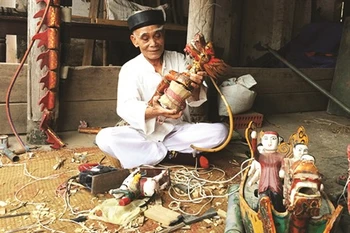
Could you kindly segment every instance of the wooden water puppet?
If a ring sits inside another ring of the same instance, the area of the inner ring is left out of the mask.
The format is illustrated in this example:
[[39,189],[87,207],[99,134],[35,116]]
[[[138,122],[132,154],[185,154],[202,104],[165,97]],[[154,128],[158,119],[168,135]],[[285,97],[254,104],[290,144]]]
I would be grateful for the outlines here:
[[228,144],[231,139],[233,131],[233,117],[231,109],[227,101],[221,92],[216,82],[219,83],[230,77],[232,68],[221,59],[215,57],[214,48],[212,42],[208,42],[207,43],[202,33],[197,33],[188,45],[187,44],[184,50],[187,55],[192,59],[192,64],[188,66],[187,71],[180,73],[173,70],[164,76],[162,80],[159,84],[154,94],[148,103],[151,107],[154,96],[160,96],[159,100],[158,100],[161,106],[168,109],[175,109],[179,111],[183,110],[186,105],[185,101],[192,95],[193,88],[192,85],[193,81],[190,79],[190,75],[198,72],[199,71],[205,71],[208,75],[214,86],[218,92],[226,107],[229,118],[229,133],[227,138],[221,145],[216,148],[201,148],[194,145],[190,146],[197,151],[208,152],[216,152],[221,150]]
[[36,0],[37,3],[45,2],[46,8],[39,11],[34,15],[34,18],[41,18],[41,24],[46,26],[45,30],[34,35],[32,40],[38,40],[38,47],[44,47],[45,49],[42,53],[38,55],[37,60],[41,60],[40,69],[46,68],[46,72],[39,82],[43,84],[42,89],[45,89],[46,91],[39,101],[39,105],[41,105],[41,112],[43,112],[42,119],[40,123],[40,130],[44,131],[47,137],[47,142],[51,144],[51,148],[58,149],[65,145],[62,141],[51,128],[54,120],[56,103],[57,101],[58,79],[60,40],[60,30],[61,16],[60,1],[56,0],[52,1],[48,0]]
[[[337,219],[340,215],[343,207],[339,205],[336,210],[324,192],[321,177],[312,156],[308,154],[308,137],[303,126],[298,128],[297,132],[291,135],[288,141],[280,142],[277,132],[264,132],[259,135],[266,138],[261,139],[262,144],[257,144],[257,133],[254,123],[251,121],[245,133],[248,144],[250,148],[253,160],[249,163],[257,162],[261,165],[257,169],[258,175],[246,170],[244,174],[240,185],[239,198],[241,218],[246,233],[261,232],[275,232],[279,233],[286,232],[292,233],[301,232],[315,233],[322,232],[330,232],[334,226]],[[264,140],[270,140],[271,143],[266,146]],[[267,178],[266,174],[276,176]],[[272,168],[268,166],[276,166]]]
[[[184,51],[192,60],[192,64],[187,67],[187,71],[180,73],[173,70],[166,74],[163,79],[159,84],[155,93],[153,96],[157,95],[161,96],[159,101],[162,106],[169,109],[175,109],[179,111],[183,110],[185,106],[185,101],[192,93],[193,88],[191,85],[193,81],[190,79],[190,75],[198,72],[199,71],[205,71],[209,77],[214,79],[213,83],[219,82],[219,83],[230,77],[231,67],[225,63],[222,59],[216,58],[213,45],[211,42],[206,42],[206,41],[202,33],[197,33],[191,41],[191,42],[186,45]],[[153,97],[149,102],[151,106]]]

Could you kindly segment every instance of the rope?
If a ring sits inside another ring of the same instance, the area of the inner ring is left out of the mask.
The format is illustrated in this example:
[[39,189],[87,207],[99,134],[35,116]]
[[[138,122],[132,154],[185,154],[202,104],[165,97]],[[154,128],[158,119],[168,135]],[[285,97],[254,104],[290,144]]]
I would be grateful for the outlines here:
[[229,132],[227,137],[225,141],[219,146],[215,148],[202,148],[191,145],[192,148],[197,151],[204,152],[216,152],[221,150],[226,147],[226,146],[231,140],[233,134],[234,128],[234,124],[232,111],[230,106],[227,101],[225,97],[218,86],[217,85],[215,81],[211,76],[210,78],[213,84],[218,92],[226,107],[227,113],[228,111],[229,121]]
[[[15,82],[17,79],[19,74],[22,69],[25,62],[28,56],[30,51],[32,48],[34,44],[35,40],[32,38],[31,42],[26,51],[14,75],[11,80],[9,87],[8,86],[5,102],[6,113],[8,121],[10,125],[11,129],[17,140],[21,146],[21,147],[27,151],[29,151],[29,148],[28,148],[20,137],[14,125],[11,114],[10,109],[10,98],[11,92]],[[50,4],[46,4],[45,10],[37,30],[35,34],[38,34],[43,24],[51,4],[50,0]]]

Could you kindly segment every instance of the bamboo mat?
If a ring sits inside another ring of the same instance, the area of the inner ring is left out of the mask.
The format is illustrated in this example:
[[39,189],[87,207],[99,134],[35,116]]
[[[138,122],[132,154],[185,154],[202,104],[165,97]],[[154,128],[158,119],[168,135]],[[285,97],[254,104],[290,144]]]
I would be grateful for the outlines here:
[[[4,157],[0,158],[4,166],[0,168],[0,232],[18,232],[21,228],[23,232],[116,232],[155,232],[159,224],[153,220],[147,219],[138,227],[133,229],[121,228],[116,225],[94,220],[86,220],[82,226],[69,220],[75,218],[80,214],[92,209],[103,201],[112,197],[108,194],[92,195],[88,189],[76,186],[72,191],[69,199],[70,207],[68,207],[63,195],[59,190],[60,185],[65,184],[68,179],[79,174],[78,167],[79,163],[72,162],[75,153],[87,153],[86,157],[89,163],[94,162],[100,162],[105,155],[96,147],[90,148],[65,149],[45,151],[34,151],[32,158],[29,153],[21,155],[19,163],[13,163]],[[225,224],[224,220],[219,224],[215,225],[203,221],[198,223],[192,224],[190,230],[179,230],[175,232],[224,232]],[[215,209],[227,210],[227,198],[216,198],[200,212],[203,213],[212,205]],[[203,204],[196,204],[190,203],[185,205],[184,210],[199,211]],[[161,195],[163,202],[163,206],[167,207],[172,200],[166,191],[162,191]],[[53,168],[59,158],[65,158],[66,160],[61,168],[54,170]],[[21,214],[28,213],[28,215],[13,217],[1,218],[1,216],[12,214]],[[113,164],[107,159],[103,159],[102,165],[109,166]],[[215,172],[205,175],[215,179]]]

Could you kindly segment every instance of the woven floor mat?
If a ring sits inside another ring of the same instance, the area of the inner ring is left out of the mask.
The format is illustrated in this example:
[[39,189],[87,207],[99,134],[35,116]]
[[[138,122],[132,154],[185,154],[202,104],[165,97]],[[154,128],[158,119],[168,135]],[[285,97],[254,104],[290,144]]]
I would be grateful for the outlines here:
[[[120,231],[120,226],[95,220],[86,220],[82,226],[69,220],[75,218],[81,213],[85,213],[92,209],[108,198],[113,198],[108,194],[92,195],[88,189],[76,185],[72,186],[71,193],[68,206],[64,194],[65,188],[61,186],[66,183],[68,179],[79,174],[78,167],[79,163],[73,161],[75,153],[83,154],[89,163],[100,162],[105,155],[96,147],[90,148],[64,149],[49,151],[34,151],[31,158],[29,153],[21,155],[19,163],[13,163],[4,157],[0,157],[3,165],[0,169],[0,232],[17,232],[20,228],[24,232],[128,232],[155,232],[159,224],[154,221],[145,219],[143,223],[133,228],[122,228]],[[195,204],[189,202],[181,204],[181,208],[185,211],[194,213],[198,211],[203,214],[211,205],[217,210],[220,209],[226,211],[227,207],[227,197],[215,198],[201,210],[201,206],[209,200],[203,200],[201,203]],[[212,224],[205,222],[196,223],[191,225],[191,229],[185,232],[224,232],[225,225],[222,221],[217,224]],[[173,199],[169,196],[167,191],[162,191],[161,195],[164,207],[167,207]],[[204,179],[216,180],[223,173],[214,171],[204,175]],[[212,187],[213,192],[223,194],[229,184],[225,184],[220,191],[218,188]],[[59,169],[55,170],[54,167],[60,159],[66,159],[64,163]],[[106,159],[101,162],[107,166],[111,165],[110,160]],[[4,217],[10,215],[23,214],[22,216]],[[176,232],[184,232],[184,230],[180,230]]]

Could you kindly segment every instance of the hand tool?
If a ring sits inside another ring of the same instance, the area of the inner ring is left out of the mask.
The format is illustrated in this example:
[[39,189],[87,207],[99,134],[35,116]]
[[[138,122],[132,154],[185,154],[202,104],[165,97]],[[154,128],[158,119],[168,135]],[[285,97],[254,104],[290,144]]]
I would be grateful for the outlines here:
[[207,210],[204,214],[200,216],[188,215],[183,215],[183,219],[181,223],[178,224],[167,228],[159,232],[160,233],[169,233],[179,229],[185,226],[186,225],[192,224],[200,221],[204,219],[210,218],[216,215],[218,215],[217,214],[216,210],[212,207],[211,208]]

